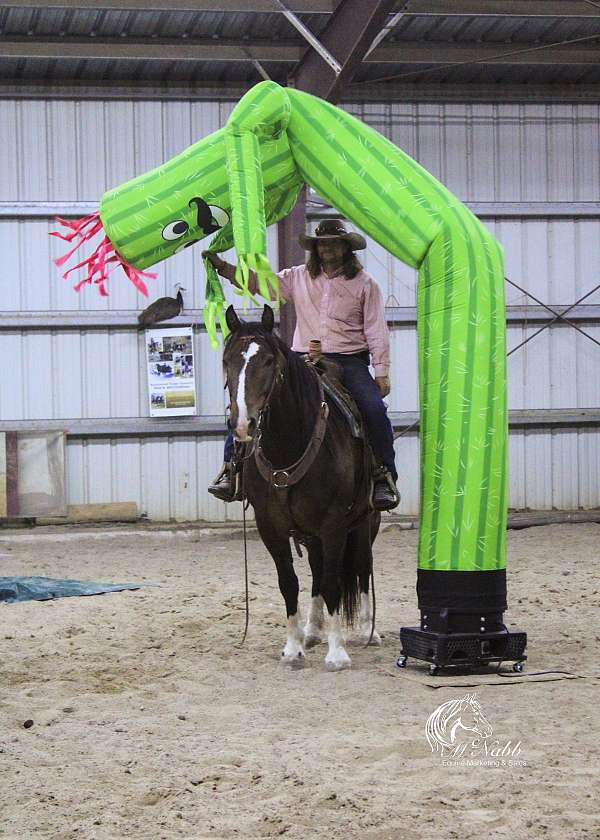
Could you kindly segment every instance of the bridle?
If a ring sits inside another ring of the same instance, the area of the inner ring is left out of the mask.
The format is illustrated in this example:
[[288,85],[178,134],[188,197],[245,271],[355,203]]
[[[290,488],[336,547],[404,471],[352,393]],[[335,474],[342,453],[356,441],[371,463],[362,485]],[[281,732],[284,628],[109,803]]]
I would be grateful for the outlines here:
[[264,403],[258,415],[255,436],[250,452],[244,457],[244,461],[253,456],[259,472],[268,485],[276,490],[283,491],[288,489],[299,482],[309,470],[315,460],[325,436],[329,411],[320,377],[314,368],[307,363],[317,381],[319,396],[319,408],[311,436],[305,449],[299,459],[289,466],[284,468],[275,468],[266,456],[262,446],[265,419],[268,413],[275,390],[283,384],[285,376],[284,369],[280,368],[275,375]]

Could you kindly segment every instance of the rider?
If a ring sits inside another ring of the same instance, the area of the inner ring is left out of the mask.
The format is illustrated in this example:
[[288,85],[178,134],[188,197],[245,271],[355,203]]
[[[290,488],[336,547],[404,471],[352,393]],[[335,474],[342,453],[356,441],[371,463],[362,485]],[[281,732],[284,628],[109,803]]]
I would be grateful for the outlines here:
[[[398,477],[395,465],[392,428],[383,399],[390,393],[389,364],[389,337],[381,292],[375,280],[363,269],[354,252],[367,248],[365,238],[356,232],[348,232],[339,219],[325,219],[318,225],[314,236],[300,235],[300,244],[311,252],[307,264],[286,269],[278,273],[281,297],[294,304],[297,319],[292,349],[306,354],[310,339],[320,340],[324,357],[335,360],[343,369],[343,383],[354,399],[365,421],[371,446],[379,466],[374,479],[373,503],[376,509],[387,510],[397,506],[400,498],[395,486]],[[232,464],[233,440],[230,432],[225,448],[225,462],[221,471],[207,490],[220,499],[231,502],[235,493],[235,476]],[[211,252],[204,252],[220,275],[236,285],[235,267]],[[256,276],[251,274],[249,288],[256,293]],[[369,362],[373,364],[375,379],[369,372]]]

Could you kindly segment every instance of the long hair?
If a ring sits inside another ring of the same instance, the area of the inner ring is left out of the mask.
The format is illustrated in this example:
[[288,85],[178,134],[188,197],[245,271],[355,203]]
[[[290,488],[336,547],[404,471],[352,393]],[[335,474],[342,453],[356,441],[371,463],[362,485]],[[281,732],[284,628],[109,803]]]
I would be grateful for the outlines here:
[[[342,269],[345,276],[350,279],[354,278],[363,268],[354,251],[353,252],[346,242],[346,249]],[[310,255],[306,265],[308,272],[313,279],[319,275],[323,271],[322,263],[317,250],[317,242],[312,242],[310,250]]]

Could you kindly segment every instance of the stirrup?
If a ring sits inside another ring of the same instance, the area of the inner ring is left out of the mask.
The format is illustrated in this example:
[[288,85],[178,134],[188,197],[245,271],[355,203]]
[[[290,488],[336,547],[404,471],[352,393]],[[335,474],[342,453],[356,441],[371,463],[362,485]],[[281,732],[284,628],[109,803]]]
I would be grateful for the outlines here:
[[207,491],[217,498],[226,502],[230,502],[235,500],[237,493],[237,476],[233,462],[226,462],[223,466],[219,473],[212,483],[208,486]]
[[375,473],[373,477],[371,496],[371,505],[373,509],[381,511],[391,510],[399,505],[401,497],[394,481],[390,473],[385,467],[381,467]]

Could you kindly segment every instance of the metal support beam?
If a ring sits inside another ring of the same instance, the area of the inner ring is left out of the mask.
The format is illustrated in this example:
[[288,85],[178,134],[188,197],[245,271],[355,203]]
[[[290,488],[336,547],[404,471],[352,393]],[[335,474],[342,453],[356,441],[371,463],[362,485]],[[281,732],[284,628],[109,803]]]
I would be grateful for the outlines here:
[[[409,9],[404,9],[407,0],[395,0],[393,11],[409,16],[445,16],[526,17],[539,16],[543,17],[594,18],[598,16],[592,4],[582,0],[413,0]],[[2,0],[0,8],[43,9],[142,11],[165,11],[165,0]],[[168,11],[229,13],[244,12],[269,13],[275,11],[273,0],[202,0],[169,0]],[[295,13],[316,14],[332,14],[339,0],[286,0],[286,7]]]
[[[119,80],[96,80],[92,81],[63,80],[28,82],[24,81],[0,80],[0,99],[57,101],[62,100],[93,101],[165,101],[198,102],[219,100],[237,102],[254,83],[238,83],[218,82],[213,79],[186,83],[173,81],[166,87],[144,81],[123,78]],[[363,83],[349,83],[342,97],[342,101],[356,103],[394,102],[411,103],[498,103],[498,85],[472,82],[442,85],[425,82],[417,84],[406,82],[386,82],[385,84]],[[515,104],[550,103],[562,104],[587,103],[598,104],[599,88],[597,84],[571,83],[526,84],[511,83],[502,85],[502,102]]]
[[[384,27],[395,4],[395,0],[344,0],[337,7],[320,37],[321,42],[325,48],[334,53],[341,67],[337,74],[329,67],[324,65],[320,56],[312,51],[308,51],[290,74],[290,84],[332,102],[339,101],[344,86],[350,82],[374,40]],[[373,59],[383,48],[377,48],[372,54]]]
[[[600,218],[600,202],[476,202],[464,201],[465,205],[476,215],[481,218]],[[307,213],[309,219],[319,219],[340,214],[313,193],[309,197]]]
[[341,67],[337,61],[319,40],[297,16],[292,12],[279,0],[274,0],[281,12],[286,18],[300,33],[309,44],[333,70],[336,75],[341,71]]
[[[386,15],[382,14],[367,20],[366,10],[362,15],[355,14],[333,38],[329,33],[335,22],[334,14],[322,37],[342,68],[338,75],[312,50],[306,53],[302,45],[291,43],[274,43],[268,40],[246,42],[241,39],[154,39],[150,42],[129,38],[111,39],[86,38],[0,39],[0,59],[99,59],[109,61],[159,61],[240,63],[258,61],[297,65],[290,75],[290,84],[319,96],[330,101],[340,101],[342,85],[347,85],[356,71]],[[490,66],[540,65],[594,66],[598,64],[598,48],[591,42],[567,45],[533,45],[529,42],[512,43],[508,45],[493,43],[451,43],[399,41],[392,44],[379,45],[364,61],[371,63],[410,66],[478,63]],[[360,28],[353,39],[345,29],[355,17]],[[358,4],[359,9],[367,8],[365,0],[345,0],[342,6]],[[381,0],[389,6],[393,0]]]
[[[0,420],[0,432],[47,431],[64,431],[69,438],[102,438],[164,436],[186,436],[217,437],[222,439],[224,424],[223,415],[214,416],[166,418],[162,419],[148,418],[78,418],[23,420]],[[600,409],[574,409],[534,409],[509,411],[509,428],[514,429],[539,429],[549,431],[558,428],[600,427]],[[390,417],[394,431],[409,430],[416,435],[419,425],[419,412],[391,412]]]
[[[324,60],[317,52],[309,51],[296,66],[290,77],[290,84],[302,90],[333,102],[339,100],[344,84],[351,80],[364,55],[385,23],[395,0],[345,0],[339,3],[320,38],[320,42],[328,52],[334,52],[340,66],[339,72]],[[306,201],[306,190],[292,213],[278,225],[279,259],[280,268],[304,263],[305,253],[298,243],[298,235],[305,231]],[[282,338],[291,346],[295,325],[295,313],[290,303],[282,305],[280,327]]]
[[[23,331],[41,331],[45,332],[66,331],[89,331],[126,330],[134,332],[138,330],[137,311],[129,310],[70,310],[52,312],[0,311],[0,331],[8,332]],[[513,325],[532,326],[536,324],[546,324],[558,327],[562,326],[545,306],[527,305],[508,305],[506,309],[506,321]],[[386,307],[385,312],[388,326],[417,326],[417,307]],[[598,325],[600,321],[600,304],[580,304],[569,310],[569,321]],[[204,332],[203,309],[185,309],[184,314],[165,322],[163,326],[187,326],[191,325]],[[302,263],[305,257],[304,252],[299,249],[296,255],[284,254],[284,260],[288,265]],[[247,321],[260,321],[262,309],[250,309],[239,314]],[[560,310],[567,304],[554,304]],[[293,338],[290,332],[289,341]]]
[[[600,218],[600,202],[474,202],[464,201],[470,210],[481,218],[591,218]],[[78,218],[99,209],[97,202],[0,202],[0,218],[47,218],[52,219],[55,215]],[[312,190],[307,197],[307,217],[314,220],[340,214],[336,210],[321,200]]]
[[[589,201],[583,202],[473,202],[465,201],[466,206],[476,215],[481,218],[591,218],[600,218],[600,202]],[[47,218],[52,219],[55,215],[78,218],[93,212],[99,208],[97,202],[0,202],[0,218]],[[339,214],[336,210],[322,201],[312,190],[307,197],[307,215],[309,219],[317,219]]]

